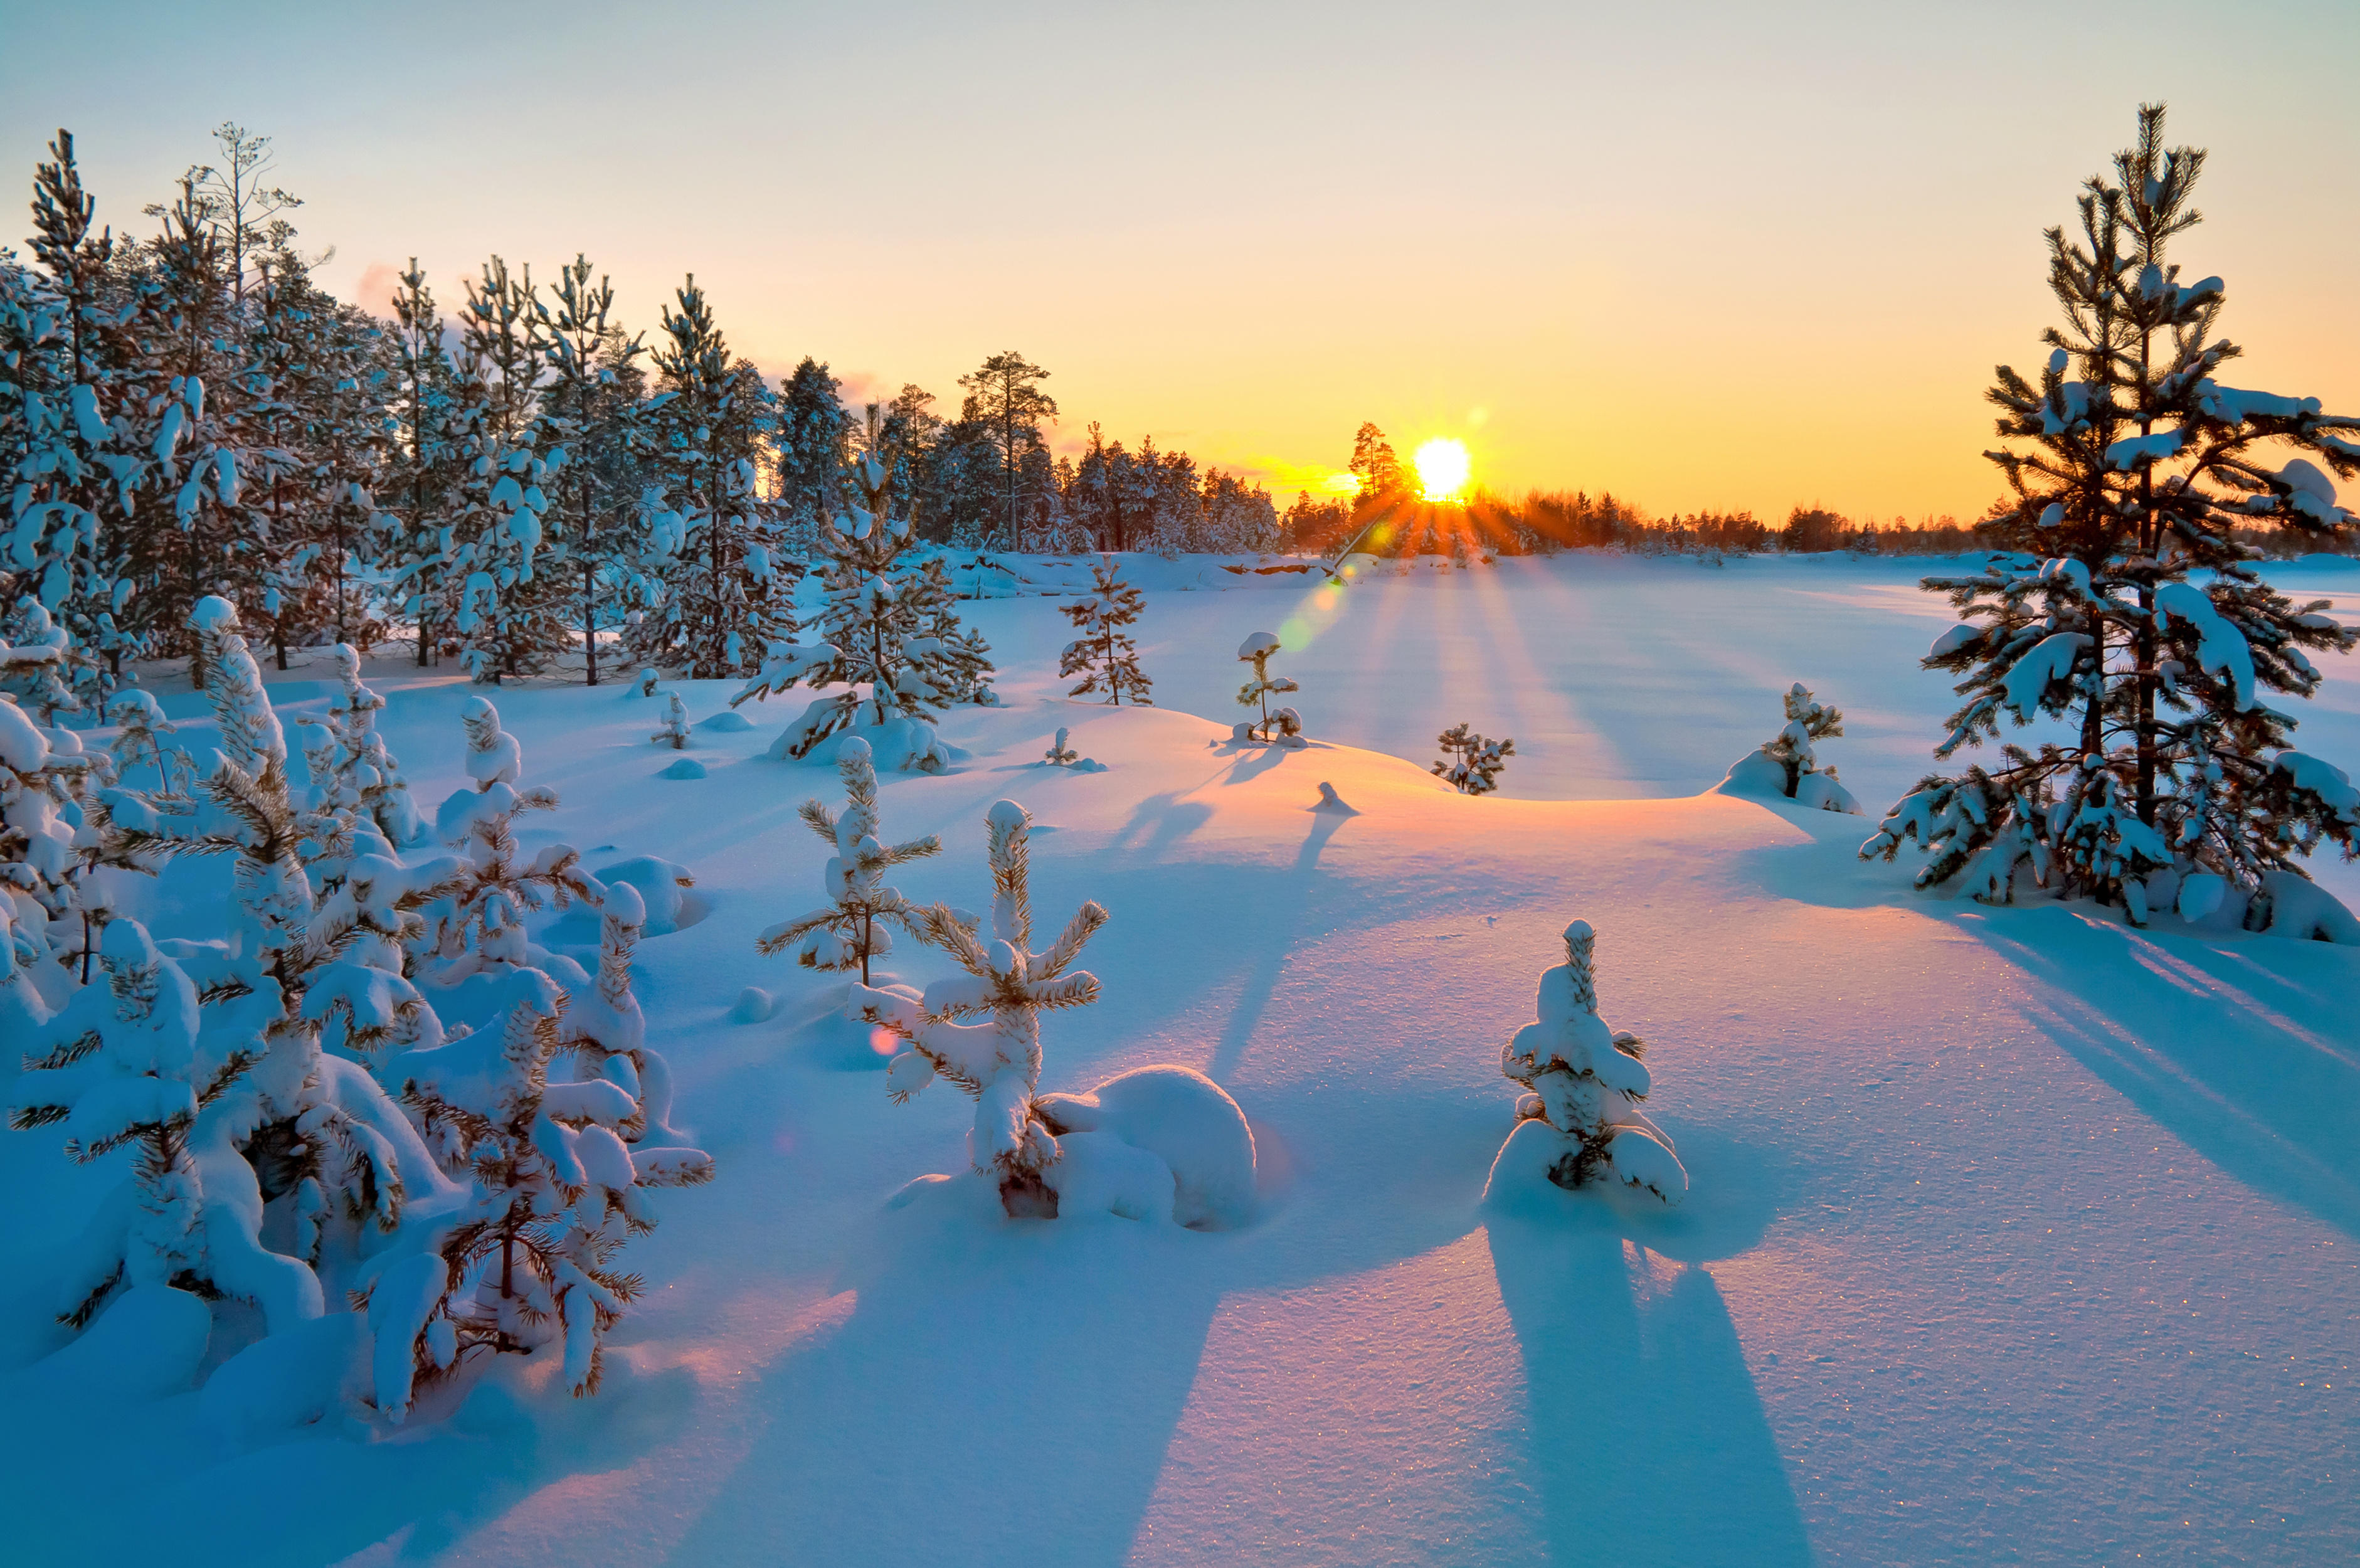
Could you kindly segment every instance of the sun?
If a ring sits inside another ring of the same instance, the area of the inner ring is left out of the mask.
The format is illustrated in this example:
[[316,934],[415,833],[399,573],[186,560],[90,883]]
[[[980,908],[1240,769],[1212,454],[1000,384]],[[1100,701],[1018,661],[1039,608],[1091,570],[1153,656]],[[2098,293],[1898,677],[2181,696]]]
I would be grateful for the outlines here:
[[1437,438],[1426,441],[1415,450],[1413,462],[1419,477],[1424,498],[1430,502],[1453,500],[1467,485],[1470,471],[1470,455],[1464,443],[1453,438]]

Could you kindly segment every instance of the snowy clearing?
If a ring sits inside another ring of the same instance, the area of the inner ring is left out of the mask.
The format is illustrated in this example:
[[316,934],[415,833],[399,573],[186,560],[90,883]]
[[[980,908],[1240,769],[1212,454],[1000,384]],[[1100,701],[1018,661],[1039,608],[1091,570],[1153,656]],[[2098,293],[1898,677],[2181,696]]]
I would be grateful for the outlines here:
[[[508,688],[498,715],[563,807],[519,828],[525,848],[570,839],[595,870],[644,855],[687,866],[697,881],[636,956],[649,1042],[672,1064],[675,1124],[716,1162],[713,1185],[653,1198],[663,1224],[628,1254],[650,1290],[609,1339],[604,1391],[569,1399],[552,1352],[499,1362],[404,1429],[269,1399],[283,1380],[223,1364],[259,1336],[258,1316],[224,1303],[192,1392],[187,1321],[134,1291],[69,1347],[38,1285],[123,1157],[72,1167],[48,1129],[0,1137],[0,1230],[1,1486],[21,1561],[126,1561],[168,1548],[189,1563],[1911,1563],[2326,1562],[2360,1539],[2352,1335],[2360,1315],[2360,948],[2125,924],[2112,911],[1930,900],[1853,850],[1926,767],[1950,692],[1916,662],[1952,619],[1915,585],[1927,562],[1575,557],[1228,592],[1157,584],[1135,632],[1156,707],[1068,703],[1050,672],[1073,629],[1052,598],[961,606],[992,647],[1003,707],[953,709],[939,730],[967,756],[944,775],[880,774],[890,836],[940,835],[944,851],[895,872],[911,899],[985,907],[984,815],[1002,797],[1026,805],[1043,941],[1085,899],[1111,913],[1087,951],[1103,999],[1044,1019],[1043,1091],[1076,1094],[1150,1063],[1197,1069],[1234,1097],[1251,1124],[1259,1191],[1251,1224],[1204,1233],[1104,1216],[1032,1224],[964,1200],[887,1205],[916,1176],[964,1169],[971,1103],[944,1090],[890,1104],[882,1034],[838,1015],[847,980],[756,953],[757,934],[805,910],[825,853],[795,807],[838,795],[836,769],[765,756],[803,700],[744,705],[749,729],[712,724],[738,683],[685,681],[686,749],[654,742],[666,706],[623,686]],[[1479,1202],[1518,1102],[1500,1057],[1576,918],[1596,928],[1601,1013],[1647,1040],[1648,1113],[1675,1144],[1689,1189],[1677,1209],[1618,1195],[1505,1212]],[[1844,708],[1846,734],[1818,745],[1869,817],[1705,793],[1775,733],[1792,682]],[[465,781],[460,710],[476,688],[385,663],[383,731],[426,808]],[[1241,639],[1276,631],[1306,749],[1235,745]],[[1496,795],[1463,797],[1426,773],[1437,732],[1459,720],[1517,741]],[[2348,767],[2360,757],[2360,659],[2335,659],[2298,743]],[[2360,565],[2299,562],[2265,575],[2360,616]],[[922,986],[955,972],[945,955],[907,942],[873,981]],[[594,966],[599,929],[579,912],[538,927],[536,939]],[[270,683],[289,720],[325,703],[325,664]],[[204,935],[212,911],[136,907],[160,937]],[[334,1317],[268,1353],[336,1364]],[[183,683],[157,682],[191,745],[210,725]],[[1101,772],[1043,763],[1056,731]],[[2360,904],[2360,876],[2328,864],[2322,883]]]

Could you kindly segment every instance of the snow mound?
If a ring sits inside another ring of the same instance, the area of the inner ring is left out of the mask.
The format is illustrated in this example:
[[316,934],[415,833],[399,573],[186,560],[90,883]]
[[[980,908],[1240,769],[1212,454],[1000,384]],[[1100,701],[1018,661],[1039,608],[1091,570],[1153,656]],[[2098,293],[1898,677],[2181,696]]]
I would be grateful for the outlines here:
[[742,990],[729,1014],[731,1022],[748,1024],[767,1021],[775,1014],[777,1003],[771,993],[760,987],[748,986]]
[[646,937],[668,935],[695,922],[695,916],[684,890],[694,885],[694,875],[684,867],[650,855],[611,864],[595,873],[601,883],[626,883],[636,889],[645,906],[646,918],[641,929]]
[[1036,1112],[1056,1131],[1063,1154],[1043,1176],[1060,1193],[1060,1211],[1104,1209],[1138,1219],[1168,1215],[1175,1223],[1196,1230],[1234,1229],[1250,1223],[1255,1205],[1255,1146],[1251,1127],[1234,1100],[1209,1079],[1189,1068],[1159,1064],[1120,1075],[1084,1095],[1047,1094],[1035,1100]]
[[734,709],[726,709],[696,722],[694,728],[717,733],[748,731],[754,728],[753,722],[743,714]]
[[216,1370],[201,1391],[200,1407],[207,1420],[236,1442],[252,1443],[348,1411],[358,1415],[371,1387],[371,1343],[364,1316],[342,1311],[303,1322],[245,1348]]
[[211,1333],[212,1312],[204,1299],[193,1293],[161,1285],[139,1285],[124,1291],[82,1335],[34,1365],[26,1375],[28,1384],[70,1397],[78,1404],[147,1401],[186,1390],[202,1360]]
[[678,780],[702,779],[707,776],[707,769],[701,761],[683,756],[677,759],[661,772],[659,776],[666,779]]

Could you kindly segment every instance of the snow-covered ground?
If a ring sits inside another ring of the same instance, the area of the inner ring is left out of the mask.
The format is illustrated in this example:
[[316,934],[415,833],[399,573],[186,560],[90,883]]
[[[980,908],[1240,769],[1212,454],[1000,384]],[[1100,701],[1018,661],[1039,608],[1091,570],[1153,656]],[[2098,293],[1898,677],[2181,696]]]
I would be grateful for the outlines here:
[[[573,1401],[541,1366],[508,1358],[439,1421],[230,1435],[202,1393],[90,1392],[37,1310],[40,1255],[95,1197],[49,1131],[1,1136],[0,1480],[10,1560],[272,1563],[1910,1563],[2340,1562],[2360,1538],[2354,1335],[2360,1323],[2360,948],[2130,928],[2089,908],[1931,902],[1852,853],[1872,822],[1699,793],[1778,727],[1778,694],[1798,679],[1845,709],[1847,736],[1819,748],[1874,815],[1921,773],[1950,693],[1915,660],[1949,619],[1910,563],[1579,558],[1317,587],[1152,592],[1140,641],[1157,709],[1068,705],[1050,675],[1067,622],[1038,597],[975,605],[1008,705],[946,719],[959,771],[884,784],[889,835],[942,834],[946,852],[895,872],[910,896],[984,906],[983,814],[1005,795],[1033,810],[1033,897],[1047,924],[1090,897],[1113,915],[1087,952],[1105,999],[1045,1019],[1045,1090],[1076,1091],[1151,1061],[1197,1067],[1230,1091],[1254,1124],[1263,1190],[1252,1226],[1208,1234],[1114,1219],[989,1223],[886,1199],[916,1174],[960,1168],[970,1105],[945,1088],[892,1106],[867,1030],[826,1016],[842,983],[756,954],[755,933],[813,905],[823,849],[793,812],[836,777],[761,755],[803,698],[754,710],[751,731],[694,730],[703,779],[665,779],[655,705],[606,687],[502,693],[500,714],[563,806],[526,839],[685,862],[699,877],[688,926],[639,948],[650,1040],[674,1065],[680,1122],[720,1164],[713,1186],[657,1195],[664,1223],[628,1255],[651,1289],[613,1337],[604,1393]],[[1603,1015],[1648,1038],[1652,1113],[1677,1143],[1693,1190],[1674,1212],[1600,1199],[1528,1217],[1478,1207],[1515,1100],[1498,1061],[1573,917],[1596,927]],[[428,806],[461,782],[460,685],[383,673],[386,734]],[[1277,630],[1314,746],[1296,752],[1229,748],[1242,637]],[[1461,798],[1425,773],[1436,732],[1459,719],[1518,741],[1499,796]],[[2341,660],[2303,720],[2306,750],[2360,764],[2360,661]],[[2360,566],[2283,566],[2275,580],[2360,614]],[[1058,726],[1103,773],[1034,766]],[[905,943],[891,968],[917,983],[951,971],[945,957]],[[746,985],[782,999],[768,1022],[730,1021]],[[273,694],[298,709],[324,696],[300,671]],[[682,685],[700,720],[730,687]],[[1311,810],[1327,781],[1359,814]],[[247,1320],[224,1309],[214,1362]],[[209,915],[159,911],[159,935]],[[2359,903],[2350,867],[2321,872]]]

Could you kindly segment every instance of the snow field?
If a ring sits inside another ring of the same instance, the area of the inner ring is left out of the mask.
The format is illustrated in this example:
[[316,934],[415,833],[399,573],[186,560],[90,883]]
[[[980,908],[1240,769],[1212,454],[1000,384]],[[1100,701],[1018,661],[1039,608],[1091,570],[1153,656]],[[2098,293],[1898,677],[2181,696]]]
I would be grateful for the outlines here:
[[[944,1091],[889,1104],[876,1044],[837,1014],[843,980],[755,954],[756,933],[806,908],[824,849],[793,813],[806,795],[836,802],[836,771],[762,756],[802,698],[747,707],[753,729],[691,729],[704,778],[668,778],[654,702],[610,687],[499,693],[500,719],[563,808],[523,823],[525,849],[566,838],[594,868],[650,855],[694,872],[672,933],[641,939],[637,992],[676,1080],[675,1120],[719,1165],[713,1186],[654,1198],[664,1223],[629,1253],[651,1289],[610,1339],[605,1392],[568,1400],[551,1357],[501,1359],[456,1411],[388,1440],[217,1394],[89,1387],[25,1292],[101,1183],[37,1134],[0,1138],[0,1244],[22,1265],[0,1284],[0,1473],[27,1560],[115,1560],[169,1541],[191,1563],[1680,1563],[2326,1562],[2360,1536],[2349,1330],[2360,1305],[2360,1062],[2351,1006],[2360,952],[2315,943],[2138,932],[2081,907],[1987,908],[1909,894],[1909,870],[1858,862],[1859,817],[1699,793],[1775,732],[1791,681],[1845,709],[1846,734],[1818,748],[1874,815],[1920,773],[1950,694],[1914,660],[1950,620],[1904,563],[1578,560],[1306,590],[1150,595],[1140,645],[1160,707],[1114,711],[1061,699],[1050,659],[1071,633],[1051,599],[974,605],[1009,706],[946,717],[956,772],[883,777],[891,835],[941,834],[945,852],[893,872],[911,899],[986,907],[982,817],[1003,796],[1031,808],[1032,897],[1047,921],[1095,898],[1113,916],[1087,949],[1103,1000],[1043,1020],[1045,1091],[1079,1092],[1148,1063],[1196,1068],[1236,1097],[1257,1146],[1259,1217],[1244,1229],[1203,1234],[1114,1219],[1011,1224],[991,1204],[884,1206],[914,1176],[963,1169],[971,1102]],[[1478,1206],[1516,1102],[1498,1058],[1577,917],[1596,927],[1602,1013],[1648,1040],[1649,1102],[1690,1179],[1682,1207],[1596,1197],[1533,1217]],[[401,685],[379,669],[386,735],[425,804],[463,782],[458,684]],[[1276,630],[1310,748],[1233,746],[1240,639]],[[1462,718],[1519,742],[1496,796],[1463,798],[1424,772],[1433,734]],[[2316,755],[2360,756],[2354,670],[2336,668],[2300,735]],[[126,1296],[90,1332],[155,1340],[173,1324]],[[946,976],[944,956],[905,943],[877,983]],[[597,933],[575,915],[540,938],[586,959]],[[666,682],[703,721],[732,685]],[[1039,763],[1058,728],[1103,773]],[[2315,569],[2350,615],[2360,574]],[[749,986],[779,999],[760,1022],[732,1017]],[[208,1365],[245,1344],[224,1307]],[[171,935],[203,911],[148,911],[123,905]],[[290,681],[272,694],[297,712],[323,695]],[[1324,781],[1356,812],[1315,812]]]

